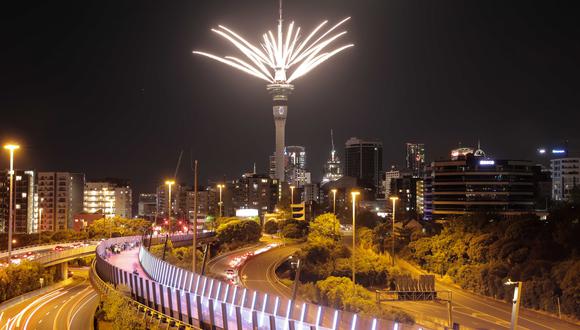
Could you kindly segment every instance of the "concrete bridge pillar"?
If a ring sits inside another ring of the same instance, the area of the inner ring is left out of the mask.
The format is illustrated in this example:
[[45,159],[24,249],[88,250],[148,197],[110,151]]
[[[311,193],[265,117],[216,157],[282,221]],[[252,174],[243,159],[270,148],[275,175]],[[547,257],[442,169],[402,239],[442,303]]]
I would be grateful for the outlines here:
[[64,262],[57,265],[56,266],[56,279],[60,281],[65,280],[68,278],[68,262]]

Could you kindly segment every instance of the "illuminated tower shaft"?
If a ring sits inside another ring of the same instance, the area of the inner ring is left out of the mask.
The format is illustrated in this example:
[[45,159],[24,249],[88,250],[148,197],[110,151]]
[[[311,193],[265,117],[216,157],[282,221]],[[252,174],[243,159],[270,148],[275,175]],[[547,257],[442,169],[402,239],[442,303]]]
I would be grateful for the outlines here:
[[284,153],[285,145],[285,125],[287,114],[287,105],[288,97],[294,89],[293,85],[282,83],[267,84],[267,89],[273,97],[273,112],[275,127],[275,141],[276,145],[275,156],[275,177],[281,182],[283,182],[285,178]]

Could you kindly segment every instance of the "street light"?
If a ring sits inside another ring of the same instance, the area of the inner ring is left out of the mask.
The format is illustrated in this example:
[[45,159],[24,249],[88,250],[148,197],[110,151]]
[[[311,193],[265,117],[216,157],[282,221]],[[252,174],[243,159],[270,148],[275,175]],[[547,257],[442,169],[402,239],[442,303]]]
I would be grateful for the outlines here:
[[222,192],[223,188],[225,188],[225,185],[223,184],[218,184],[217,186],[219,190],[219,201],[218,206],[219,204],[219,216],[222,217],[223,217],[222,211],[223,209]]
[[333,214],[336,214],[336,196],[337,190],[338,189],[334,188],[330,190],[333,194]]
[[389,197],[392,202],[392,234],[391,232],[392,240],[392,253],[391,251],[392,266],[396,265],[395,264],[395,214],[396,202],[399,198],[395,196],[393,197]]
[[522,282],[520,281],[511,281],[511,279],[509,279],[503,284],[507,286],[514,285],[515,285],[513,298],[512,303],[512,308],[511,323],[510,330],[516,330],[517,326],[519,310],[522,292]]
[[[331,189],[331,191],[333,194],[333,213],[335,216],[336,218],[336,196],[337,190],[338,189],[335,188]],[[335,224],[335,231],[338,236],[338,228],[336,223]],[[337,220],[339,219],[335,219]],[[335,221],[337,222],[339,221]]]
[[172,205],[171,194],[171,188],[175,183],[175,181],[173,180],[166,180],[165,183],[168,187],[168,221],[169,225],[168,227],[168,231],[171,235],[171,209]]
[[20,146],[16,144],[12,143],[4,144],[4,149],[8,150],[10,155],[10,168],[9,173],[10,177],[9,190],[9,206],[8,229],[8,257],[9,263],[11,259],[12,245],[13,219],[13,197],[14,163],[14,151],[20,148]]
[[295,187],[294,185],[290,185],[291,193],[291,204],[294,204],[294,191]]
[[355,295],[356,275],[356,268],[355,264],[356,248],[355,244],[356,242],[356,197],[361,193],[357,191],[353,191],[351,192],[352,200],[352,222],[353,220],[352,229],[352,236],[353,234],[352,243],[352,272],[353,292],[353,296]]
[[43,209],[42,207],[38,209],[38,234],[39,234],[38,238],[39,242],[37,243],[41,244],[41,234],[42,228],[41,229],[42,220],[42,213]]

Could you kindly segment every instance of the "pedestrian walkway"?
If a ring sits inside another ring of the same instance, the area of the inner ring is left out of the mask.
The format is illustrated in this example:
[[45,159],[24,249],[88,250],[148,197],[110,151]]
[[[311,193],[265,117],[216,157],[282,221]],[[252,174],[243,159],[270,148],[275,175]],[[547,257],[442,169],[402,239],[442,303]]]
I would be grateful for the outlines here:
[[139,247],[134,247],[134,248],[122,251],[118,254],[111,254],[108,258],[108,262],[117,267],[127,272],[131,273],[136,269],[140,277],[147,279],[152,280],[144,270],[141,265],[139,261]]

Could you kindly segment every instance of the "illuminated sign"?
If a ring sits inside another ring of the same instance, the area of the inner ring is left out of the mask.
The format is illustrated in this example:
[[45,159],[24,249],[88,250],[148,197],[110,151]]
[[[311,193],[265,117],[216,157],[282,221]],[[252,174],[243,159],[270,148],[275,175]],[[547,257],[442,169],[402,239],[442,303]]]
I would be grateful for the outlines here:
[[495,161],[493,160],[481,160],[480,159],[479,164],[484,166],[495,165]]
[[540,149],[537,151],[541,154],[545,154],[546,153],[546,149],[542,149],[544,148]]
[[566,151],[563,149],[552,149],[552,153],[555,154],[564,154]]
[[236,212],[236,217],[255,217],[259,216],[259,211],[256,209],[237,209]]

